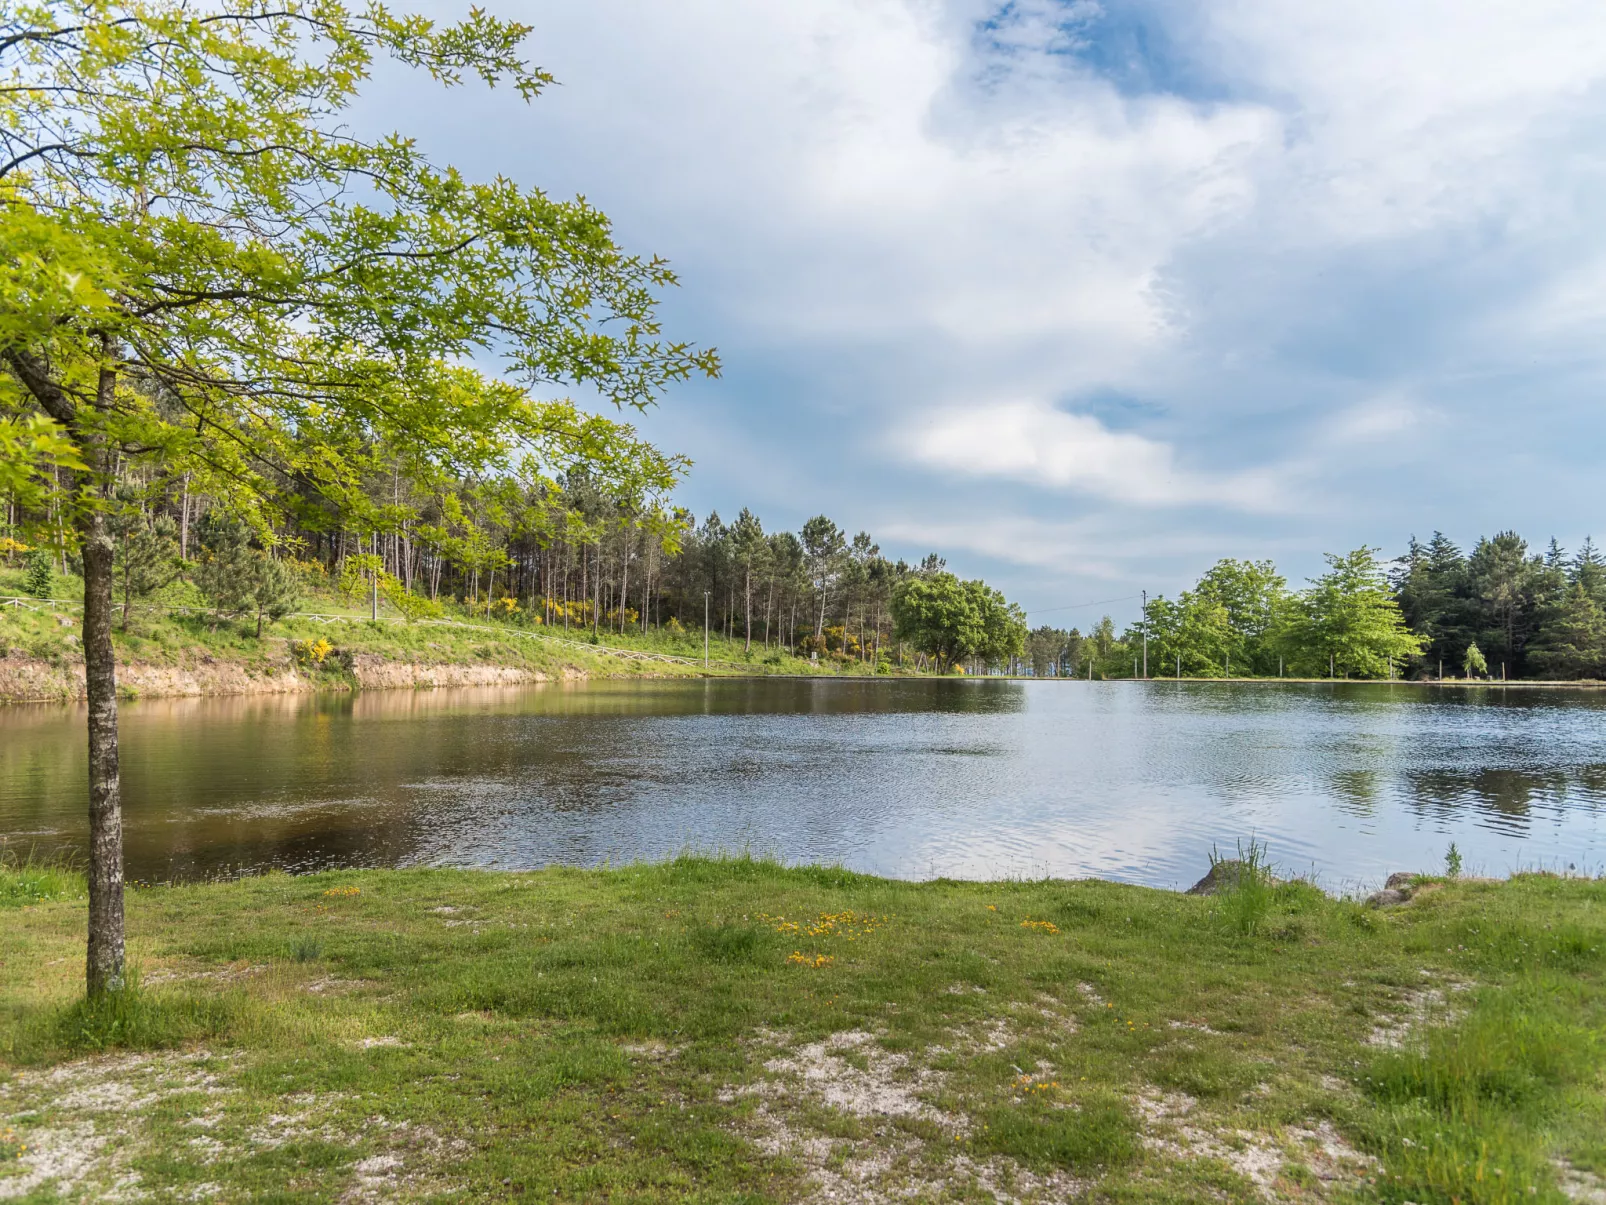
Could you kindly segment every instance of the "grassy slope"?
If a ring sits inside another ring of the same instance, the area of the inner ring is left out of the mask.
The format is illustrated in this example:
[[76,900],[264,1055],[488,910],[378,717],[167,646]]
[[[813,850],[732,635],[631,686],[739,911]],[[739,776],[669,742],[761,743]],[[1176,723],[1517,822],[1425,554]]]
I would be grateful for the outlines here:
[[[1605,1167],[1606,883],[1538,877],[1432,886],[1403,908],[1376,913],[1300,885],[1212,900],[1099,882],[909,883],[746,861],[683,860],[669,865],[522,874],[442,871],[360,872],[137,890],[130,895],[131,945],[145,984],[114,1009],[92,1014],[77,1002],[84,912],[70,877],[0,875],[0,1196],[30,1183],[31,1200],[93,1199],[130,1174],[156,1199],[335,1200],[339,1199],[788,1201],[834,1188],[846,1200],[1018,1197],[1133,1202],[1266,1199],[1303,1201],[1552,1202]],[[167,1051],[143,1057],[91,1052],[114,1046]],[[40,1180],[44,1167],[67,1171],[53,1188]],[[1380,1028],[1402,1047],[1367,1044]]]
[[[632,635],[602,633],[596,646],[589,646],[590,634],[469,615],[460,605],[445,604],[443,618],[478,630],[439,624],[402,622],[382,603],[380,624],[370,623],[367,603],[348,599],[331,589],[312,589],[300,604],[300,611],[342,617],[338,622],[321,622],[297,614],[268,626],[258,641],[252,621],[216,623],[200,614],[186,614],[180,608],[200,608],[202,601],[191,585],[179,582],[132,610],[127,631],[117,630],[114,639],[123,660],[162,666],[184,666],[204,657],[240,664],[256,672],[288,664],[287,641],[329,640],[340,653],[376,655],[391,660],[438,664],[493,664],[556,674],[574,668],[592,675],[702,673],[703,642],[700,633]],[[81,658],[77,625],[65,627],[47,610],[0,606],[0,655],[10,650],[56,664]],[[730,674],[861,673],[865,669],[856,662],[816,664],[756,646],[747,655],[739,638],[728,641],[716,633],[711,642],[712,672]],[[77,616],[82,586],[77,578],[57,576],[53,596],[63,615]],[[687,659],[695,665],[629,660],[607,654],[610,647],[660,653]],[[24,596],[22,569],[0,566],[0,597]],[[343,683],[336,665],[331,663],[330,686]],[[544,634],[561,638],[561,642],[531,638]]]

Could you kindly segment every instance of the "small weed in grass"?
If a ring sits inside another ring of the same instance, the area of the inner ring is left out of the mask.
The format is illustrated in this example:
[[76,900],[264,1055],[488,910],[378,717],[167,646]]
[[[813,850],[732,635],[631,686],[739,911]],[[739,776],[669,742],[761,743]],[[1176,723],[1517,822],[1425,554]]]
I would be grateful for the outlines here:
[[760,935],[757,929],[750,926],[725,923],[715,926],[701,926],[694,931],[693,940],[699,951],[707,958],[715,962],[728,964],[756,961],[760,951]]
[[1276,887],[1265,844],[1251,839],[1246,847],[1240,841],[1235,859],[1223,859],[1213,850],[1211,856],[1211,868],[1220,874],[1221,887],[1217,896],[1218,914],[1229,929],[1240,936],[1251,936],[1259,931],[1276,902]]
[[323,947],[321,941],[312,937],[302,936],[292,940],[289,947],[289,955],[292,960],[299,963],[315,961],[322,957]]

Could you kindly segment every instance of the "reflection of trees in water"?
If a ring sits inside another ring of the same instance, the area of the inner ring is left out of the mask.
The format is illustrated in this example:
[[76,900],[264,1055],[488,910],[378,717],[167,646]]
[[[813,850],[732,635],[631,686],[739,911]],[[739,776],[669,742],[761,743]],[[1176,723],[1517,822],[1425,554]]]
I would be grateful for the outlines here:
[[1471,773],[1443,770],[1423,771],[1407,775],[1407,804],[1415,810],[1449,817],[1472,806],[1506,821],[1500,827],[1525,834],[1534,805],[1559,804],[1570,799],[1573,787],[1580,787],[1587,798],[1578,802],[1587,804],[1606,789],[1606,767],[1589,767],[1582,770],[1541,772],[1507,768],[1484,768]]
[[1340,771],[1332,775],[1330,785],[1337,807],[1348,814],[1365,817],[1374,814],[1381,792],[1380,774],[1371,770]]

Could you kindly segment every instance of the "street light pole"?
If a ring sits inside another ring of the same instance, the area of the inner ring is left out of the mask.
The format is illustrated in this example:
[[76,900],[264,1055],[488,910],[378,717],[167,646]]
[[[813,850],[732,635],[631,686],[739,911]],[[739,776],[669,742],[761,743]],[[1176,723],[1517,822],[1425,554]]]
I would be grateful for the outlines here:
[[705,591],[705,653],[704,662],[706,671],[709,665],[709,603],[711,591]]
[[1142,665],[1143,669],[1142,676],[1146,681],[1148,677],[1147,644],[1147,597],[1146,590],[1142,590],[1143,624],[1142,651]]

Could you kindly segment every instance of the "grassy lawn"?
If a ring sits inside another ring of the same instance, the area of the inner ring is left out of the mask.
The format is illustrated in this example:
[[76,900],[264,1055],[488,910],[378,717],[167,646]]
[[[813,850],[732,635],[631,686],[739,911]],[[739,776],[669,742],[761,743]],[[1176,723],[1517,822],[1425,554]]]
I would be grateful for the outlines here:
[[128,916],[141,986],[99,1010],[78,1000],[84,907],[72,875],[14,868],[0,876],[0,1198],[307,1201],[426,1200],[631,1201],[953,1200],[1526,1202],[1600,1199],[1606,1167],[1606,883],[1526,875],[1504,883],[1426,881],[1404,907],[1373,911],[1297,883],[1206,898],[1098,882],[909,883],[745,860],[686,859],[665,865],[513,874],[432,870],[355,872],[132,890]]

